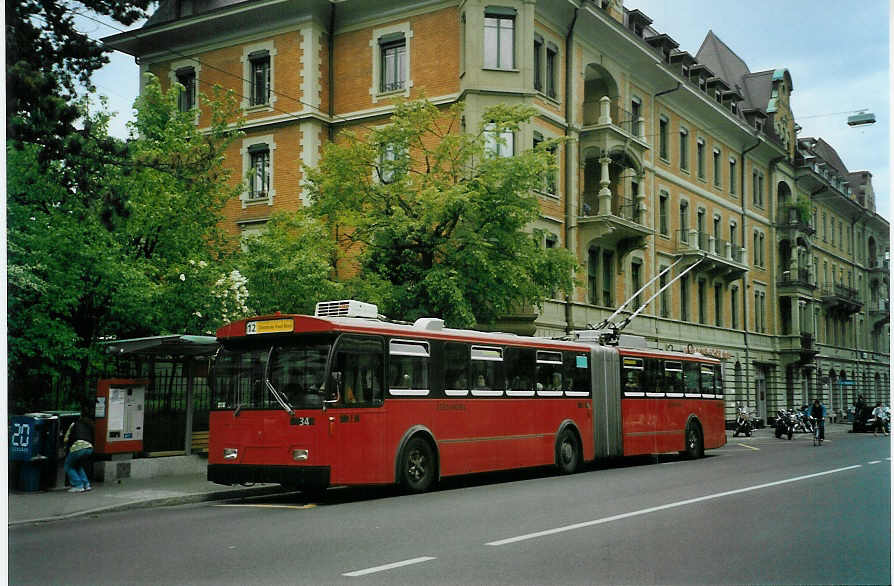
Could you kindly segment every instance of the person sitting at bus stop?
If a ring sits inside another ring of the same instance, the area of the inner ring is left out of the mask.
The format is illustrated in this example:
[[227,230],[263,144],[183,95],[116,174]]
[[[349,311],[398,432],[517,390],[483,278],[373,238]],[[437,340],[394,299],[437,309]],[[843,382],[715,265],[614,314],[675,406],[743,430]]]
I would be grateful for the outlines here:
[[824,434],[824,420],[826,413],[824,405],[821,403],[819,398],[815,398],[812,406],[810,410],[810,416],[814,418],[819,429],[820,435],[820,439],[825,439]]
[[94,435],[92,422],[89,417],[88,410],[84,409],[78,419],[71,424],[65,434],[64,440],[68,453],[65,459],[63,467],[71,485],[69,492],[85,492],[92,489],[84,467],[93,452],[93,443]]
[[879,430],[886,436],[889,436],[884,426],[884,421],[885,413],[881,402],[878,400],[872,412],[872,416],[874,417],[873,430],[873,436],[876,438]]

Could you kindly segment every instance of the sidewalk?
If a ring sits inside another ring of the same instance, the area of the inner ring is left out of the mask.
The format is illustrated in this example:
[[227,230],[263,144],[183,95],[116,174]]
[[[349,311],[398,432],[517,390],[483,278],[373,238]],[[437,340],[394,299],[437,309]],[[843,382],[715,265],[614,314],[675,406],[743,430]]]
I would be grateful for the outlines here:
[[[828,440],[832,436],[851,435],[852,425],[850,422],[845,423],[833,423],[825,422],[825,436]],[[773,437],[776,429],[772,426],[765,425],[753,431],[753,436],[766,436]],[[734,431],[727,429],[726,432],[728,440],[735,439],[745,439],[744,434],[740,434],[737,438],[733,436]],[[810,441],[812,435],[802,432],[794,434],[793,438],[803,437]],[[863,433],[853,434],[857,437],[862,436],[867,436],[871,437],[873,433]]]
[[207,481],[205,473],[188,475],[166,476],[144,479],[126,479],[94,483],[92,491],[81,493],[69,493],[65,488],[58,488],[43,492],[29,492],[9,491],[8,506],[8,526],[65,519],[95,513],[137,508],[174,505],[215,500],[221,500],[276,493],[284,491],[279,485],[271,484],[256,485],[251,487],[218,485]]

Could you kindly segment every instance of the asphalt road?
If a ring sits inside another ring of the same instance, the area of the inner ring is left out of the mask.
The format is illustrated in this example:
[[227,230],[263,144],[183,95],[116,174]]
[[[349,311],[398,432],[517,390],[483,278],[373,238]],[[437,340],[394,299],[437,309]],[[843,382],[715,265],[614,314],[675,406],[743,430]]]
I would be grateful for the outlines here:
[[305,503],[297,493],[248,501],[129,511],[29,527],[15,527],[9,530],[9,583],[14,584],[96,583],[237,584],[760,584],[878,584],[891,582],[891,465],[889,440],[845,433],[814,449],[808,436],[778,441],[765,431],[750,439],[738,438],[699,461],[685,461],[671,455],[590,467],[574,476],[560,477],[543,470],[470,477],[444,482],[437,491],[421,495],[399,495],[394,489],[333,489],[321,503]]

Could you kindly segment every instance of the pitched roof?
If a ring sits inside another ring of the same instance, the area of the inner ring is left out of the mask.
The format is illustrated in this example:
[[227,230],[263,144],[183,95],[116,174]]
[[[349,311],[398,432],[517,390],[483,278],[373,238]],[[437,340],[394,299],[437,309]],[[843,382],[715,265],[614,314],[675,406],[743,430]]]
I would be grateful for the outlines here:
[[817,138],[813,148],[813,152],[842,175],[843,177],[847,177],[849,173],[845,165],[834,148],[821,138]]
[[746,104],[746,108],[754,108],[766,113],[772,87],[772,70],[767,71],[752,73],[745,75],[741,81],[741,88]]
[[739,83],[742,78],[750,73],[747,64],[718,37],[710,29],[696,55],[698,61],[706,65],[718,76],[724,79],[732,86]]
[[[147,28],[162,23],[171,21],[187,15],[177,15],[178,0],[161,0],[157,9],[144,24],[142,28]],[[193,0],[192,5],[193,6],[192,15],[196,15],[200,13],[204,13],[244,2],[246,0]]]

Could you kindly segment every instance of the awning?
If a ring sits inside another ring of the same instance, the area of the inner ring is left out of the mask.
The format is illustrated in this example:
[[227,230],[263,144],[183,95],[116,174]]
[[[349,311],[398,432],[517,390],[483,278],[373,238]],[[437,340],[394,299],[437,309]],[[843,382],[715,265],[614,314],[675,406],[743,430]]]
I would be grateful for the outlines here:
[[214,336],[183,335],[165,335],[123,340],[117,340],[102,343],[109,354],[120,355],[130,354],[149,355],[189,356],[191,357],[212,355],[217,351],[218,343]]

